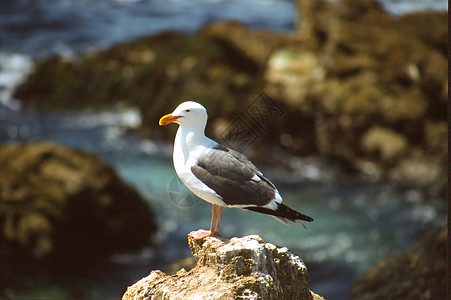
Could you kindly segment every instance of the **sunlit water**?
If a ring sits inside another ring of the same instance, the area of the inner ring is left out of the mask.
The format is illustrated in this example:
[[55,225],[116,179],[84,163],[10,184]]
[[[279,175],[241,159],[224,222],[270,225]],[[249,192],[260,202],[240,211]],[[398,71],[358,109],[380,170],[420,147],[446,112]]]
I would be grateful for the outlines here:
[[[211,206],[190,194],[185,188],[179,186],[171,161],[172,145],[141,139],[125,132],[125,128],[134,128],[140,125],[140,115],[135,109],[120,107],[110,111],[94,112],[90,111],[55,113],[23,110],[11,97],[11,91],[31,68],[31,57],[55,54],[70,56],[80,52],[94,50],[136,37],[169,29],[178,30],[189,34],[209,22],[222,19],[238,19],[255,28],[265,28],[285,32],[293,32],[296,24],[295,8],[292,2],[271,0],[259,1],[223,1],[219,0],[173,1],[104,0],[100,1],[76,0],[41,0],[9,0],[0,2],[0,123],[0,143],[23,141],[51,141],[95,153],[114,167],[122,178],[141,192],[156,213],[160,230],[154,238],[157,247],[147,247],[138,252],[114,257],[112,263],[85,274],[72,274],[68,277],[57,274],[28,279],[20,286],[7,291],[11,297],[30,296],[37,298],[72,299],[76,298],[105,299],[117,298],[128,285],[148,274],[151,269],[161,269],[174,260],[191,255],[186,242],[187,232],[209,226]],[[295,224],[286,226],[270,217],[237,209],[225,209],[221,222],[221,233],[226,236],[260,235],[266,241],[288,247],[304,259],[309,271],[311,289],[328,299],[346,299],[354,277],[389,255],[407,248],[446,220],[445,199],[426,197],[423,192],[414,189],[401,191],[391,184],[357,184],[339,185],[319,157],[297,161],[299,168],[292,174],[273,168],[262,168],[265,174],[277,184],[286,204],[315,218],[305,229]],[[445,1],[387,1],[382,2],[394,15],[425,8],[443,10],[448,7]]]

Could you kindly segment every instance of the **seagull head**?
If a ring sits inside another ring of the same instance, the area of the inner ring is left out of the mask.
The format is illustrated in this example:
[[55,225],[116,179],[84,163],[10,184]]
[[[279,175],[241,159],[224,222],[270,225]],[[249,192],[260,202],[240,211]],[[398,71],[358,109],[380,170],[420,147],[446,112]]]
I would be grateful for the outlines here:
[[182,127],[186,127],[201,126],[205,127],[208,118],[206,109],[200,104],[196,102],[191,101],[187,101],[182,103],[171,113],[163,116],[159,121],[159,125],[166,125],[173,122],[178,124]]

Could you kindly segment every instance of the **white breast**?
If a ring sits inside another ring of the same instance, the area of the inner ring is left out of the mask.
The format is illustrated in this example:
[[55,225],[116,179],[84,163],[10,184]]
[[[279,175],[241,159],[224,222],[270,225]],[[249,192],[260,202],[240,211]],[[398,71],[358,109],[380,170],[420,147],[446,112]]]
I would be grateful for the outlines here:
[[201,181],[192,173],[191,168],[194,164],[196,164],[199,156],[206,151],[209,151],[209,147],[203,145],[199,145],[189,150],[186,148],[182,148],[182,144],[177,142],[177,136],[174,145],[173,161],[176,172],[181,181],[196,195],[200,198],[210,203],[219,205],[223,206],[226,204],[222,201],[222,197],[217,194],[214,190],[210,188]]

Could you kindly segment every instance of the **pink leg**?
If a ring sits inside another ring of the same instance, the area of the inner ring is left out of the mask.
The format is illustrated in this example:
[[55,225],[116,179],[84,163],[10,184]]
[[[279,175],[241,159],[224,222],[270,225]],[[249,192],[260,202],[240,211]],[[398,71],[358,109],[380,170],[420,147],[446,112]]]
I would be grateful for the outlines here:
[[219,206],[217,213],[216,224],[216,226],[213,232],[215,234],[219,233],[219,225],[222,212],[223,208],[222,206]]
[[215,219],[217,214],[217,208],[215,204],[213,204],[212,213],[211,221],[210,230],[212,232],[214,232]]
[[[190,233],[190,237],[191,236],[196,240],[201,240],[207,237],[212,236],[216,233],[218,232],[216,231],[215,233],[215,228],[214,228],[216,216],[218,212],[216,205],[213,205],[212,211],[212,215],[211,222],[210,230],[207,231],[207,230],[200,229],[194,232]],[[219,211],[223,212],[222,211],[222,207],[219,207]],[[216,227],[217,226],[219,225],[218,218]]]

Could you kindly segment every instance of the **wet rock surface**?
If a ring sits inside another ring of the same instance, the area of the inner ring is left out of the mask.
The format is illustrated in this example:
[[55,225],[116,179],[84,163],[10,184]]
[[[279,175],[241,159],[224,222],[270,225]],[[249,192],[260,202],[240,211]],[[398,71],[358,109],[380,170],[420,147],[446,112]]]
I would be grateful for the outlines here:
[[42,274],[54,269],[62,269],[73,270],[86,268],[106,260],[110,254],[133,250],[143,246],[149,242],[150,236],[157,228],[152,212],[141,196],[133,189],[122,181],[110,167],[93,155],[65,147],[47,143],[30,143],[5,145],[0,148],[0,164],[2,168],[0,183],[0,262],[0,277],[3,281],[14,280],[15,275],[36,272]]
[[254,235],[229,239],[218,237],[209,237],[199,242],[190,237],[187,240],[197,262],[196,266],[189,271],[182,269],[172,276],[166,275],[160,271],[152,271],[149,275],[128,288],[122,299],[190,299],[194,297],[198,299],[324,299],[308,289],[308,274],[307,269],[300,257],[293,253],[285,247],[280,247],[264,242],[259,236]]

